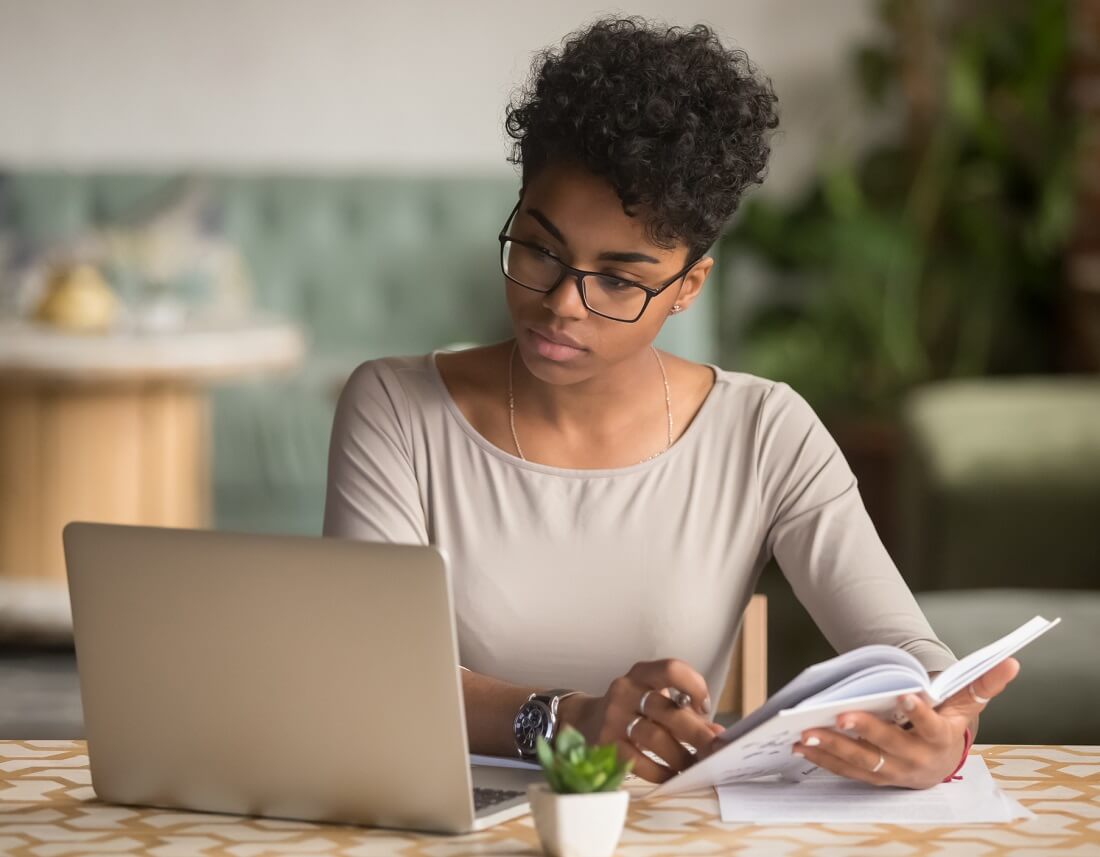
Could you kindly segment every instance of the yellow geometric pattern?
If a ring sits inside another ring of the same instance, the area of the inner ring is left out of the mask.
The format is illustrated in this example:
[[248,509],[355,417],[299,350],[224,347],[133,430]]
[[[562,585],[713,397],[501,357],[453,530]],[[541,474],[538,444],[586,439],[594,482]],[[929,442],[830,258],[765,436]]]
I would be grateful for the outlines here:
[[[7,857],[65,857],[69,855],[225,855],[229,857],[265,857],[269,855],[344,855],[350,857],[413,855],[436,857],[471,854],[534,855],[541,853],[530,815],[472,834],[452,836],[111,805],[98,802],[91,787],[84,741],[0,741],[0,855]],[[974,752],[980,752],[999,785],[1036,814],[1034,818],[1004,825],[932,826],[909,827],[875,824],[761,826],[721,823],[713,789],[651,801],[633,800],[617,854],[632,857],[705,854],[780,855],[787,857],[837,857],[860,853],[885,857],[931,855],[1028,855],[1100,855],[1100,747],[977,745]],[[632,793],[643,795],[651,786],[635,777],[627,783]]]

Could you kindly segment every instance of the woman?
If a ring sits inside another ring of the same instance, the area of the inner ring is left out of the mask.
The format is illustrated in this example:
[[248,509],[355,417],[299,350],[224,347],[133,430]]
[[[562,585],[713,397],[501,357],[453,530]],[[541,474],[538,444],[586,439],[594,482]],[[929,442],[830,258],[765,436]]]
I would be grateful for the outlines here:
[[[764,564],[774,555],[802,603],[838,651],[876,642],[901,646],[935,672],[955,661],[932,632],[872,528],[843,455],[804,400],[784,384],[691,362],[655,350],[651,343],[668,316],[690,310],[714,264],[706,254],[746,188],[761,181],[776,120],[774,93],[741,52],[726,50],[708,28],[660,30],[639,19],[600,21],[537,59],[528,88],[508,110],[507,126],[523,176],[519,199],[501,231],[501,263],[514,340],[461,352],[369,361],[355,369],[340,398],[332,436],[324,530],[328,536],[440,545],[451,558],[471,751],[499,755],[530,754],[535,734],[553,735],[556,723],[571,722],[591,741],[615,742],[640,777],[659,783],[707,754],[720,727],[712,722],[710,698],[718,699],[742,613]],[[906,731],[857,712],[843,718],[860,738],[810,729],[792,750],[835,772],[872,783],[926,788],[955,770],[984,701],[998,694],[1018,668],[1010,660],[935,713],[917,698],[900,699],[915,727]],[[688,693],[691,704],[680,708],[668,687]]]

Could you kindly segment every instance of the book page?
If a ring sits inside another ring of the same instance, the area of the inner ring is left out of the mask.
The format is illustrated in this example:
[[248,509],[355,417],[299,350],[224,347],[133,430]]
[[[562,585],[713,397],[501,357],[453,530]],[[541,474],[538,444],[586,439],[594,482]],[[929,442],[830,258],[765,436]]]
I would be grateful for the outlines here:
[[896,647],[880,645],[862,647],[814,665],[806,669],[768,699],[762,706],[741,719],[718,736],[717,740],[724,743],[730,743],[776,715],[782,710],[795,707],[808,698],[824,691],[846,678],[869,668],[890,664],[913,671],[914,677],[912,684],[924,687],[928,681],[927,674],[915,657]]
[[942,672],[934,679],[931,686],[933,701],[938,704],[979,678],[995,666],[1061,622],[1059,617],[1052,621],[1037,615],[1011,633],[965,657]]
[[[794,779],[815,767],[804,759],[793,755],[791,750],[806,728],[835,727],[836,719],[841,713],[858,710],[874,714],[885,720],[892,720],[896,709],[897,692],[890,691],[886,693],[838,701],[807,709],[788,709],[654,788],[646,797],[657,797],[689,791],[721,783],[757,778],[775,773]],[[920,686],[915,684],[901,692],[920,692]]]
[[914,690],[914,682],[921,682],[916,689],[928,692],[928,681],[924,674],[915,675],[912,669],[891,664],[886,664],[867,668],[806,699],[795,707],[799,709],[813,708],[837,701],[852,700],[884,693],[891,693],[895,696]]
[[[663,796],[777,773],[793,780],[813,767],[791,754],[792,745],[800,739],[802,731],[809,728],[835,728],[837,715],[851,711],[864,711],[885,720],[898,722],[897,697],[905,693],[923,693],[935,705],[1060,622],[1036,617],[1014,632],[955,664],[931,682],[914,657],[889,645],[864,647],[809,668],[773,696],[764,705],[717,737],[714,752],[650,791],[646,796]],[[851,681],[842,699],[834,699],[829,689],[865,669],[869,672],[866,686],[861,677]],[[903,688],[906,664],[915,664],[912,685]],[[849,693],[861,693],[885,684],[890,690],[851,697]],[[823,696],[803,706],[799,705],[818,694]]]
[[872,786],[818,769],[798,784],[775,781],[741,783],[716,786],[722,822],[746,822],[759,824],[810,823],[883,823],[908,825],[989,823],[1006,822],[1033,815],[997,787],[980,755],[971,754],[961,771],[961,779],[920,790]]

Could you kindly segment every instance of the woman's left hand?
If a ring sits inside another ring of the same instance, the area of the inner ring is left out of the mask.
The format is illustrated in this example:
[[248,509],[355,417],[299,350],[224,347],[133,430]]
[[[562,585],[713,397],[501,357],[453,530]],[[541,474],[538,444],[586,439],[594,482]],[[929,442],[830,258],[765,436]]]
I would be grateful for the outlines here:
[[837,719],[837,728],[854,732],[859,738],[851,738],[829,728],[807,729],[793,748],[794,752],[821,767],[840,775],[875,785],[926,788],[940,783],[956,769],[963,751],[965,730],[973,724],[989,700],[1000,694],[1019,672],[1019,662],[1011,657],[944,702],[936,711],[917,695],[899,697],[899,708],[912,723],[912,729],[903,729],[864,712],[843,713]]

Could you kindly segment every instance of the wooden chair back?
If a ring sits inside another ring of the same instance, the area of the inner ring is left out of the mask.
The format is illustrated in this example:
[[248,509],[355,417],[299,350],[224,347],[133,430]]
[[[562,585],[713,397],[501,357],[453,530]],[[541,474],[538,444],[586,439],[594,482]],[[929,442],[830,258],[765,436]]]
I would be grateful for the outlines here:
[[727,679],[716,710],[716,715],[731,715],[741,717],[759,707],[767,697],[767,596],[757,594],[752,597],[746,609],[740,631],[732,653]]

